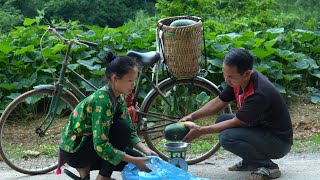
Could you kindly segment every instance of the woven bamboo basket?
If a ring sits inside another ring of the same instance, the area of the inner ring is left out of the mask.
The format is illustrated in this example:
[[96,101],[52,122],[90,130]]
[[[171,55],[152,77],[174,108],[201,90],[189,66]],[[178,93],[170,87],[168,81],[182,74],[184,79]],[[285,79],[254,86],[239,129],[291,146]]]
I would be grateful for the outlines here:
[[[162,31],[162,36],[159,38],[163,46],[163,56],[166,63],[170,72],[177,78],[188,78],[196,76],[199,72],[199,66],[201,55],[202,35],[203,25],[201,19],[197,17],[193,16],[176,16],[159,20],[157,25],[159,30]],[[171,27],[170,24],[174,21],[179,19],[187,19],[191,20],[196,21],[196,24],[185,26],[175,27]]]

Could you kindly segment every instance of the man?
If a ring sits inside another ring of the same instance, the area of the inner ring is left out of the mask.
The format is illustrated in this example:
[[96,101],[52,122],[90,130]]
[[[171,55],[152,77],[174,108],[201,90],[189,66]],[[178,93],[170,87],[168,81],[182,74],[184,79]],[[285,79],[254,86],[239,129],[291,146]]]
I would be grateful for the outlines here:
[[225,150],[229,151],[242,158],[242,161],[229,168],[230,171],[253,171],[247,179],[271,179],[280,177],[281,173],[279,167],[270,159],[279,159],[286,155],[290,150],[293,143],[293,135],[291,121],[289,113],[283,97],[268,79],[258,72],[253,69],[253,58],[247,50],[241,49],[232,49],[225,57],[223,61],[222,71],[227,85],[219,96],[209,102],[198,110],[181,119],[180,121],[194,121],[202,117],[212,115],[218,112],[227,106],[228,102],[236,100],[238,110],[235,115],[228,114],[220,116],[214,125],[200,127],[196,125],[186,125],[192,130],[184,137],[183,141],[189,142],[205,134],[220,133],[219,138],[219,142]]

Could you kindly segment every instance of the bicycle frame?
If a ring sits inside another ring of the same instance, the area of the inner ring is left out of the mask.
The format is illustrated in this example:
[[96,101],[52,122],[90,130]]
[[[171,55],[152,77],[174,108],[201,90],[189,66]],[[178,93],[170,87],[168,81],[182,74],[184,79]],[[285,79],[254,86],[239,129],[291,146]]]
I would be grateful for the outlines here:
[[[138,109],[136,109],[136,110],[138,114],[137,128],[136,128],[138,133],[141,134],[143,134],[146,127],[146,121],[151,122],[153,121],[149,120],[143,119],[141,115],[146,115],[164,120],[171,121],[169,122],[175,123],[179,120],[178,119],[182,118],[182,115],[177,112],[177,117],[166,115],[155,113],[146,113],[142,112]],[[153,89],[161,95],[161,96],[170,107],[172,107],[171,103],[169,101],[161,90],[145,75],[146,69],[147,67],[142,66],[139,72],[139,75],[138,80],[134,94],[134,99],[132,103],[133,106],[135,107],[140,91],[140,89],[142,85],[142,80],[145,79],[146,79],[147,83],[152,86],[152,90]],[[152,132],[158,132],[158,130],[156,131],[150,131],[150,129],[149,128],[149,133]],[[155,129],[161,126],[156,126],[151,129]],[[170,78],[174,80],[176,79],[172,78]],[[162,126],[166,126],[167,125],[162,125]],[[150,89],[149,93],[151,91]]]
[[[71,88],[71,94],[74,94],[77,98],[81,100],[85,98],[86,96],[85,94],[81,92],[79,88],[78,88],[73,84],[66,78],[65,79],[65,74],[66,70],[68,70],[78,78],[79,78],[91,87],[96,90],[99,89],[83,77],[78,73],[68,67],[69,61],[69,56],[73,42],[69,41],[65,43],[69,46],[67,46],[67,50],[62,65],[57,83],[53,85],[40,85],[33,88],[36,89],[52,89],[56,92],[53,96],[50,103],[49,109],[47,113],[46,117],[41,124],[36,130],[36,133],[38,133],[40,137],[43,137],[53,122],[57,111],[57,109],[59,102],[60,97],[65,85]],[[52,116],[51,117],[45,128],[43,128],[50,116]]]

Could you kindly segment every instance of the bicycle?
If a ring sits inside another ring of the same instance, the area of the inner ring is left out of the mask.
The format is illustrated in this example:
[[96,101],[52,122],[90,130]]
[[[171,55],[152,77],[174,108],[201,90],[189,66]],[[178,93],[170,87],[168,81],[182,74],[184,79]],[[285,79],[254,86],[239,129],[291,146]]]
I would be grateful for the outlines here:
[[[69,55],[71,50],[72,44],[82,45],[87,47],[92,46],[97,46],[97,44],[87,41],[66,39],[56,32],[60,30],[64,31],[68,29],[64,28],[55,28],[49,26],[48,31],[52,33],[64,42],[67,46],[66,54],[64,58],[57,83],[37,86],[33,89],[22,94],[12,101],[3,112],[0,118],[0,136],[1,140],[0,151],[1,156],[6,163],[13,169],[21,173],[33,175],[47,173],[57,168],[57,153],[61,130],[67,121],[69,115],[79,102],[87,96],[64,76],[67,70],[96,90],[99,89],[76,72],[68,67]],[[141,53],[133,51],[129,51],[127,55],[135,58],[140,65],[139,74],[132,104],[135,105],[140,94],[142,85],[148,84],[152,88],[145,97],[138,111],[138,120],[135,124],[137,129],[138,135],[140,135],[151,149],[155,150],[163,159],[167,160],[168,156],[163,147],[165,140],[162,133],[164,128],[168,125],[176,122],[185,115],[195,110],[220,94],[220,90],[215,84],[204,78],[199,76],[188,78],[177,79],[173,77],[166,78],[156,85],[146,75],[152,66],[159,61],[160,57],[157,52],[153,52]],[[213,155],[220,147],[218,140],[217,135],[207,135],[193,142],[190,152],[186,159],[189,164],[193,164],[204,160]],[[211,117],[196,122],[200,125],[212,124],[212,119],[216,119],[216,117]],[[230,106],[224,110],[230,112]]]

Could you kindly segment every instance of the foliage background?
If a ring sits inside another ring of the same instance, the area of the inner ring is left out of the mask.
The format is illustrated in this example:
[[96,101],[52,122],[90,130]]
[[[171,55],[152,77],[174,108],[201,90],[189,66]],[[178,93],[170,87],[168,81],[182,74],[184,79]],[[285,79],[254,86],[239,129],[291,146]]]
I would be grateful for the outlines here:
[[[52,83],[52,75],[42,60],[44,55],[51,68],[57,73],[66,48],[62,43],[51,35],[44,36],[43,51],[43,56],[40,50],[40,38],[45,31],[47,24],[54,24],[58,26],[66,26],[69,30],[63,33],[66,37],[79,38],[98,43],[100,48],[90,49],[74,46],[71,57],[72,58],[70,66],[95,84],[99,84],[105,69],[103,63],[97,56],[105,48],[111,48],[119,54],[125,54],[127,50],[148,51],[155,50],[155,32],[156,22],[161,18],[178,15],[193,15],[201,17],[204,23],[209,74],[205,77],[219,85],[224,82],[221,73],[221,59],[231,48],[242,47],[250,50],[256,58],[255,67],[269,78],[286,97],[309,93],[312,102],[316,103],[320,102],[319,80],[320,76],[320,31],[319,1],[315,0],[263,0],[259,1],[251,0],[221,0],[217,1],[203,0],[189,0],[127,1],[123,0],[106,2],[98,0],[90,1],[67,1],[63,0],[49,1],[41,1],[5,0],[0,2],[1,7],[0,12],[1,33],[0,40],[0,109],[4,109],[9,102],[20,94],[38,84]],[[205,67],[205,62],[203,57],[200,66]]]

